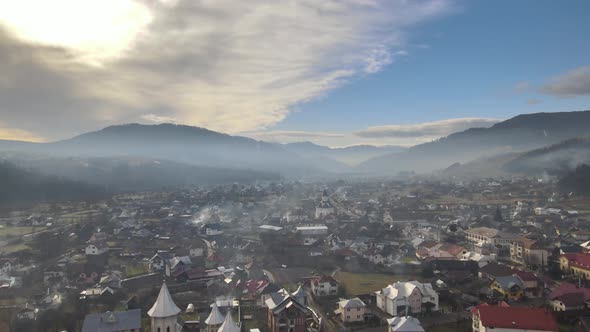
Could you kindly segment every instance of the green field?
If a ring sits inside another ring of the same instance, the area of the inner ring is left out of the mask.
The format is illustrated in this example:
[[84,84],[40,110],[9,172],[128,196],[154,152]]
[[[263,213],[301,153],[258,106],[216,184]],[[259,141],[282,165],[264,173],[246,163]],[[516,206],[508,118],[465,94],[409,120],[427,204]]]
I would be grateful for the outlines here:
[[4,227],[0,227],[0,237],[13,237],[22,236],[26,234],[32,233],[34,231],[36,232],[41,231],[46,229],[47,228],[43,226],[33,227],[23,227],[8,226]]
[[387,274],[381,273],[361,273],[339,272],[334,276],[346,290],[349,296],[354,296],[364,294],[372,293],[379,290],[396,281],[407,281],[416,280],[416,276]]

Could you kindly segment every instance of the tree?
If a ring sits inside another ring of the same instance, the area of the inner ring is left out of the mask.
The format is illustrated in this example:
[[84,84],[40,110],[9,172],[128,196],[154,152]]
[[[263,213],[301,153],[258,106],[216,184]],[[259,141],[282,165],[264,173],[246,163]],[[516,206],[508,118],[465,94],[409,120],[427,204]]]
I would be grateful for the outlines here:
[[499,205],[496,209],[494,217],[494,221],[498,222],[502,222],[504,221],[501,210],[500,211]]

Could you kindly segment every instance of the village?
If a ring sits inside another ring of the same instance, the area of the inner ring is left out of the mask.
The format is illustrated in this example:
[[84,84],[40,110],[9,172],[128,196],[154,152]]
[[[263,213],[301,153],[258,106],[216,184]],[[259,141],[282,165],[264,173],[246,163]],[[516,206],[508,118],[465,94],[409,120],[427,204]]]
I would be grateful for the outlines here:
[[590,199],[558,191],[552,179],[524,178],[465,180],[451,178],[398,181],[343,180],[323,183],[277,182],[200,187],[166,191],[116,195],[107,201],[55,203],[2,212],[0,223],[0,331],[32,331],[41,326],[48,331],[148,331],[152,332],[229,331],[401,331],[405,332],[484,331],[590,331]]

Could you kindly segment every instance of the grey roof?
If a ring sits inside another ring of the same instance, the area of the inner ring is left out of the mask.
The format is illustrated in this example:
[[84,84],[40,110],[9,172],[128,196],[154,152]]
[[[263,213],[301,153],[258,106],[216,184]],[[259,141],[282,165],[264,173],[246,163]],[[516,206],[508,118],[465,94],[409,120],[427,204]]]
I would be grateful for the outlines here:
[[234,321],[231,315],[231,312],[228,312],[221,326],[218,330],[218,332],[240,332],[241,330]]
[[418,319],[410,316],[404,317],[395,317],[387,320],[387,321],[391,328],[391,331],[410,332],[424,332],[425,330],[421,325]]
[[158,296],[154,304],[148,312],[149,317],[168,317],[177,315],[181,310],[177,307],[172,298],[165,283],[163,283]]
[[84,320],[81,332],[110,332],[128,330],[137,329],[137,330],[141,329],[141,309],[132,309],[134,310],[99,313],[87,315]]
[[223,323],[224,322],[224,318],[220,311],[219,310],[216,302],[214,302],[212,307],[212,311],[211,312],[205,321],[206,325],[218,325]]
[[513,286],[517,286],[522,289],[526,288],[525,287],[521,280],[521,279],[516,276],[506,276],[504,277],[497,277],[494,281],[498,283],[503,289],[509,289],[513,287]]
[[291,294],[292,296],[297,298],[300,297],[306,297],[306,293],[302,286],[303,285],[299,285],[296,291]]
[[340,307],[345,308],[361,308],[366,306],[364,302],[357,297],[356,298],[350,299],[351,300],[345,299],[340,301],[339,303]]

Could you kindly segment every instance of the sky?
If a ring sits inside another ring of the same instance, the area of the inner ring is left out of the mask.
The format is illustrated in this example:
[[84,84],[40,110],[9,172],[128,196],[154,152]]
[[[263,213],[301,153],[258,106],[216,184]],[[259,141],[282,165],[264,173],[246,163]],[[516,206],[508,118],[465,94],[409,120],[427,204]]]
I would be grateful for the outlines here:
[[19,0],[0,0],[0,139],[53,141],[116,124],[173,122],[276,142],[310,141],[334,147],[361,144],[412,146],[472,127],[485,127],[522,113],[590,110],[590,46],[588,42],[590,2],[583,0],[562,1],[538,0],[457,1],[449,0],[275,0],[228,1],[224,0]]

